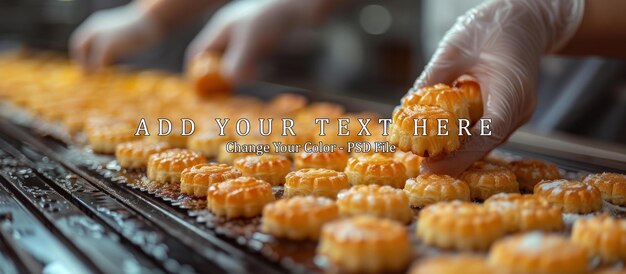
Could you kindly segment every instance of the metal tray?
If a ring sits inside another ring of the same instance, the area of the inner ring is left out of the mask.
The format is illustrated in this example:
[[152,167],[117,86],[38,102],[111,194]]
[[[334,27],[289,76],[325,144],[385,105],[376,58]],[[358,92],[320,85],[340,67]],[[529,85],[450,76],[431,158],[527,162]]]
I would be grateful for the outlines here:
[[[40,272],[45,268],[62,267],[73,273],[233,273],[260,272],[265,273],[304,272],[319,272],[324,262],[314,258],[315,242],[294,242],[275,239],[256,230],[259,219],[226,221],[215,217],[199,207],[203,203],[180,195],[173,195],[151,189],[138,172],[127,172],[120,169],[111,156],[94,155],[87,149],[68,143],[31,117],[5,111],[5,117],[0,119],[0,252],[0,273]],[[566,177],[577,178],[589,172],[607,171],[626,172],[626,162],[587,155],[581,158],[571,151],[549,150],[522,138],[514,138],[497,151],[508,157],[520,156],[544,159],[558,164]],[[251,95],[266,99],[283,92],[299,93],[306,96],[312,101],[329,101],[344,105],[349,112],[370,111],[389,116],[394,106],[327,94],[311,92],[277,85],[259,83],[239,89],[237,93]],[[414,239],[418,252],[426,256],[443,252],[421,245]],[[606,204],[604,209],[615,215],[623,215],[623,209]],[[409,228],[412,236],[415,221]],[[275,188],[278,196],[281,188]],[[577,216],[569,216],[570,222]]]

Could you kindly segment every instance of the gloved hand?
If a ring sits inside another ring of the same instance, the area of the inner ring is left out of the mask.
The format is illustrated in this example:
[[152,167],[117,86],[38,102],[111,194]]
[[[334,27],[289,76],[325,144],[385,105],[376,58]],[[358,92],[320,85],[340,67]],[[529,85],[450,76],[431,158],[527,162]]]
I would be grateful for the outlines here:
[[577,31],[583,16],[584,0],[504,0],[487,2],[469,11],[458,19],[456,23],[447,33],[424,71],[416,81],[414,89],[441,83],[449,84],[463,74],[467,74],[476,78],[481,87],[484,107],[483,118],[491,119],[491,136],[479,136],[480,128],[476,126],[470,130],[472,134],[459,150],[438,160],[429,159],[423,162],[422,171],[427,172],[457,175],[491,150],[503,142],[519,127],[530,119],[535,108],[536,98],[535,90],[540,60],[543,54],[557,51],[565,45]]
[[114,62],[119,57],[131,53],[150,44],[155,41],[160,37],[162,32],[156,22],[146,12],[140,3],[132,2],[124,6],[96,12],[86,19],[72,35],[70,39],[70,53],[73,59],[81,65],[85,70],[91,71]]
[[296,28],[311,25],[317,21],[329,4],[335,4],[342,1],[317,0],[238,0],[230,3],[218,10],[211,20],[192,42],[188,48],[186,54],[187,64],[195,56],[201,52],[207,51],[212,52],[223,52],[221,74],[235,82],[254,77],[256,61],[265,54],[274,49],[289,32]]

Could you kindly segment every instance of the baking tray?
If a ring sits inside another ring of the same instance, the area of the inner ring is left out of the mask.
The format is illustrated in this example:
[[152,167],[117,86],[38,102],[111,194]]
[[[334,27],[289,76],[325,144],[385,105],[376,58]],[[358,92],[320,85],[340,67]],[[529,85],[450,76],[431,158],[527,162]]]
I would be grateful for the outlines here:
[[[35,235],[48,239],[50,245],[59,249],[55,254],[65,258],[64,265],[94,273],[218,273],[222,272],[303,273],[318,272],[325,262],[314,257],[315,243],[280,240],[259,232],[258,225],[260,218],[231,220],[216,218],[203,209],[203,201],[152,189],[140,172],[126,172],[118,167],[112,156],[94,155],[86,148],[72,145],[56,127],[39,121],[18,110],[5,108],[0,124],[0,195],[7,198],[7,206],[0,207],[0,220],[3,236],[0,247],[8,257],[0,259],[8,261],[6,272],[33,272],[61,259],[43,257],[35,252],[38,246],[22,237],[17,240],[10,235],[21,228],[15,220],[28,220],[38,225]],[[610,171],[626,173],[626,163],[609,159],[589,160],[589,156],[580,158],[573,152],[551,150],[513,139],[498,150],[502,157],[526,157],[544,159],[558,164],[566,178],[579,178],[589,172]],[[371,111],[389,117],[394,106],[323,93],[314,93],[299,89],[266,83],[257,83],[237,89],[237,93],[268,99],[280,93],[288,92],[304,95],[312,101],[327,101],[343,104],[349,112]],[[420,257],[446,252],[424,246],[412,239]],[[606,204],[604,209],[620,217],[624,209]],[[578,216],[566,216],[566,222],[571,223]],[[280,197],[281,187],[274,187],[276,195]],[[413,236],[415,227],[414,223],[408,228]]]

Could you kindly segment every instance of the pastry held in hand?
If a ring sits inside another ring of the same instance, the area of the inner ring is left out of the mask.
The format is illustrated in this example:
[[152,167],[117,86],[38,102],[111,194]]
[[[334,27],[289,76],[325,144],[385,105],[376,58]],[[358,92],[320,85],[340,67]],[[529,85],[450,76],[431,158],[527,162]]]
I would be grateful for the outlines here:
[[[395,145],[402,151],[410,151],[419,156],[426,157],[431,157],[453,152],[460,147],[460,139],[458,135],[458,126],[456,117],[450,112],[436,106],[409,105],[397,107],[394,111],[392,117],[392,123],[389,128],[389,134],[388,139],[389,143]],[[447,121],[446,132],[443,131],[439,132],[439,120]],[[425,127],[425,130],[415,127]]]
[[220,73],[221,65],[221,56],[214,52],[202,52],[193,58],[187,72],[187,77],[197,94],[205,97],[229,95],[232,91],[232,84]]

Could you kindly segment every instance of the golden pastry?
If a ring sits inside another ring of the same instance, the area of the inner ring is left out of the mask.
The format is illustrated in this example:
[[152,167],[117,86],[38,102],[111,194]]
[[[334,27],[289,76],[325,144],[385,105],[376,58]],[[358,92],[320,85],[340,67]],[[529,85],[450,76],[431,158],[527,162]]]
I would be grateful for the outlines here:
[[[320,134],[320,123],[316,124],[315,121],[318,118],[328,118],[332,120],[342,116],[345,112],[345,108],[342,106],[334,103],[324,102],[317,102],[311,104],[297,113],[294,123],[299,126],[301,132],[308,135],[316,136]],[[327,128],[332,125],[329,124],[324,127]]]
[[348,181],[353,185],[369,184],[388,185],[399,188],[404,186],[406,179],[406,168],[400,163],[391,158],[375,154],[372,156],[354,157],[349,159],[346,167],[345,172],[348,177]]
[[477,200],[483,201],[493,195],[500,193],[519,193],[519,185],[516,180],[516,176],[511,170],[506,167],[478,161],[460,175],[459,178],[468,183],[470,187],[471,198]]
[[323,225],[319,244],[317,248],[317,254],[328,260],[329,264],[342,272],[353,273],[380,273],[402,271],[409,263],[412,257],[412,250],[408,233],[402,224],[390,220],[380,219],[369,216],[359,216],[350,218],[337,220]]
[[208,163],[203,163],[184,169],[181,174],[181,193],[198,197],[205,197],[209,186],[215,184],[222,182],[229,179],[233,179],[242,176],[241,171],[238,170],[230,166],[224,164]]
[[488,261],[490,265],[497,268],[505,273],[540,273],[544,274],[583,273],[588,273],[587,265],[588,259],[585,250],[568,241],[565,237],[537,232],[522,234],[511,236],[496,242],[491,249],[488,256]]
[[233,138],[226,136],[219,136],[219,134],[215,132],[209,131],[204,132],[192,135],[188,140],[187,147],[191,150],[197,151],[203,154],[207,157],[216,157],[219,153],[223,146],[225,142],[229,141]]
[[234,167],[241,171],[244,176],[248,176],[263,180],[272,184],[273,185],[281,185],[285,183],[285,177],[291,170],[291,161],[287,158],[283,156],[266,154],[261,156],[248,156],[244,158],[237,159],[234,164]]
[[600,210],[602,206],[602,200],[600,191],[596,187],[582,183],[578,181],[571,181],[563,179],[553,180],[543,181],[537,184],[534,189],[535,195],[543,197],[551,203],[557,206],[567,213],[575,213],[584,214],[594,212]]
[[477,255],[467,254],[461,254],[457,255],[443,255],[427,258],[420,261],[411,268],[408,273],[411,274],[443,274],[474,273],[488,274],[497,273],[496,269],[490,266],[487,262],[485,257]]
[[332,152],[321,152],[315,153],[311,152],[309,153],[304,151],[295,155],[294,158],[294,164],[296,169],[311,168],[325,168],[334,170],[339,171],[344,171],[348,161],[349,156],[345,151],[336,149]]
[[116,147],[120,144],[141,139],[141,136],[135,136],[135,130],[127,124],[114,124],[112,125],[105,125],[98,127],[93,127],[86,131],[87,140],[92,150],[96,153],[111,154],[115,153]]
[[560,173],[558,167],[549,163],[537,160],[521,160],[519,161],[514,161],[509,164],[510,169],[515,173],[521,191],[532,193],[535,185],[542,180],[555,180],[560,178]]
[[419,89],[413,88],[401,99],[402,106],[418,105],[421,98],[424,94],[431,92],[437,92],[451,89],[451,87],[445,84],[438,83],[432,86],[427,86]]
[[328,198],[308,196],[302,196],[279,200],[264,206],[261,229],[262,231],[277,237],[282,237],[294,240],[302,240],[306,239],[317,240],[321,231],[322,225],[337,218],[339,215],[337,206],[334,201]]
[[147,175],[149,179],[161,184],[168,183],[172,183],[176,184],[180,183],[181,172],[186,168],[194,166],[205,162],[204,156],[195,152],[183,149],[169,149],[160,153],[154,154],[149,157],[147,169]]
[[307,104],[307,100],[304,96],[296,94],[288,93],[283,93],[272,98],[268,104],[267,109],[271,111],[278,117],[289,116],[294,114],[298,111],[305,108]]
[[150,142],[143,140],[139,140],[141,141],[136,141],[124,143],[117,145],[115,153],[116,159],[120,166],[124,168],[130,169],[139,168],[145,168],[147,165],[149,157],[153,154],[159,153],[164,151],[170,148],[167,143],[160,143]]
[[447,175],[425,174],[407,180],[404,189],[407,193],[409,197],[411,206],[418,207],[423,207],[427,205],[442,201],[451,201],[455,200],[470,201],[470,190],[468,184],[463,181],[454,178]]
[[[405,107],[397,107],[394,111],[392,117],[393,122],[389,128],[389,132],[388,141],[402,151],[410,151],[419,156],[426,157],[431,157],[452,152],[456,150],[460,145],[460,140],[458,134],[458,127],[456,117],[449,112],[439,107],[433,106],[410,105]],[[442,131],[442,135],[438,135],[438,119],[442,119],[447,120],[447,132]],[[417,126],[425,126],[425,136],[422,129],[416,127],[414,120],[417,119]]]
[[607,215],[601,215],[588,218],[581,218],[576,220],[573,227],[571,238],[572,242],[588,251],[591,255],[600,256],[605,262],[610,263],[618,261],[626,261],[626,220],[613,218]]
[[482,96],[480,86],[475,80],[470,77],[461,77],[454,82],[453,86],[459,89],[464,94],[467,99],[469,103],[469,109],[471,120],[474,122],[478,121],[482,117],[483,111],[483,107]]
[[410,152],[396,151],[393,155],[394,159],[404,165],[406,172],[407,178],[411,178],[416,177],[420,174],[420,168],[423,158],[414,154]]
[[394,219],[403,223],[407,223],[411,221],[413,217],[412,211],[410,208],[408,196],[403,190],[394,188],[389,186],[371,185],[358,185],[341,192],[337,195],[337,203],[339,207],[339,211],[342,216],[369,215],[384,218]]
[[189,68],[187,77],[198,95],[205,96],[209,96],[222,95],[230,93],[232,89],[231,83],[224,78],[220,73],[221,63],[221,59],[220,55],[214,52],[203,52],[193,58]]
[[592,185],[597,188],[601,193],[602,198],[610,203],[623,206],[626,205],[626,175],[622,174],[612,173],[601,173],[589,175],[585,178],[583,182],[587,184]]
[[477,204],[466,202],[455,201],[451,202],[441,202],[430,205],[421,210],[418,219],[416,233],[418,238],[422,240],[426,244],[446,249],[467,250],[486,250],[496,240],[505,234],[506,228],[501,216]]
[[470,119],[469,103],[464,95],[460,90],[452,88],[447,89],[428,91],[423,93],[417,105],[430,106],[436,106],[441,108],[451,113],[458,119]]
[[193,135],[182,135],[181,127],[173,127],[169,135],[160,136],[156,134],[152,134],[152,135],[148,137],[151,141],[158,142],[166,142],[171,146],[175,148],[187,148],[188,143]]
[[246,217],[253,217],[261,214],[264,206],[274,200],[271,184],[267,182],[250,177],[239,177],[234,179],[230,179],[220,183],[209,186],[207,193],[207,207],[214,215],[223,216],[227,218]]
[[508,232],[526,231],[533,230],[558,231],[564,227],[562,213],[559,207],[552,205],[542,197],[531,195],[523,195],[515,193],[502,193],[491,196],[484,202],[484,206],[489,210],[500,214],[502,217]]
[[301,169],[299,170],[290,172],[285,176],[286,181],[284,187],[284,196],[289,197],[299,195],[306,195],[321,196],[335,199],[340,191],[344,189],[351,188],[345,173],[327,169]]
[[256,154],[257,153],[249,152],[228,152],[226,149],[226,143],[224,143],[220,145],[220,146],[217,157],[217,161],[224,164],[233,165],[235,161],[241,158],[244,158],[248,156],[255,156]]

